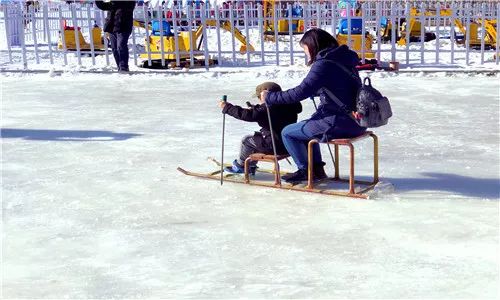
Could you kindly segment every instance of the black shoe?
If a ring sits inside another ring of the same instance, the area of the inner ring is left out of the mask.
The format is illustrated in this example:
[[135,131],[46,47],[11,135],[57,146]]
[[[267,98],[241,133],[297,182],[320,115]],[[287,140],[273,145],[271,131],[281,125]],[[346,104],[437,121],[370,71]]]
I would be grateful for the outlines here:
[[324,162],[320,162],[313,165],[313,180],[320,180],[324,179],[328,177],[324,170],[325,163]]
[[289,183],[293,183],[307,180],[307,169],[300,169],[296,171],[296,172],[284,175],[283,177],[282,175],[282,179]]

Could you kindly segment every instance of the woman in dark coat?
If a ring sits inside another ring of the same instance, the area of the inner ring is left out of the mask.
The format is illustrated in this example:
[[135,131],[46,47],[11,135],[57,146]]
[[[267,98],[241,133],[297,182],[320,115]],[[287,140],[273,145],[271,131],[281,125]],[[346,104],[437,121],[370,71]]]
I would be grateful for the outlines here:
[[107,2],[101,1],[96,1],[96,6],[102,10],[108,11],[103,32],[109,33],[110,42],[114,58],[119,71],[128,73],[129,69],[128,63],[129,57],[128,40],[132,32],[133,26],[133,13],[135,5],[135,1],[111,1]]
[[[282,140],[287,150],[294,160],[298,168],[297,172],[282,177],[288,182],[295,182],[307,180],[307,170],[308,166],[307,153],[307,145],[310,140],[315,138],[325,141],[330,139],[355,137],[365,132],[366,128],[359,126],[351,117],[347,115],[346,111],[355,111],[355,99],[360,83],[359,75],[355,67],[359,61],[357,54],[344,45],[340,46],[334,37],[324,30],[318,29],[311,29],[305,33],[301,40],[300,44],[308,58],[308,64],[311,68],[305,79],[297,87],[281,92],[263,91],[261,97],[269,106],[276,105],[295,103],[319,94],[320,102],[316,112],[308,119],[285,127],[282,132]],[[313,150],[313,173],[314,179],[327,178],[323,168],[325,164],[322,160],[319,145],[315,144]],[[326,88],[334,94],[345,106],[346,110],[341,109],[327,94],[322,88]],[[349,70],[351,74],[336,64],[340,64]]]

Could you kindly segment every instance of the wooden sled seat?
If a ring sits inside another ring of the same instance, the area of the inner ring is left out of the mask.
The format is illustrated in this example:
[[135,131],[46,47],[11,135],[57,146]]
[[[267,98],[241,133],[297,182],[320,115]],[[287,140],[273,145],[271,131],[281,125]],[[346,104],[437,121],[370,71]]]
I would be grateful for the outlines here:
[[[334,145],[334,164],[335,174],[332,180],[343,181],[349,181],[349,192],[339,192],[340,195],[365,198],[364,192],[372,189],[379,180],[378,175],[378,138],[372,131],[367,131],[363,134],[354,138],[332,139],[324,144],[329,144]],[[354,167],[354,157],[355,159],[354,143],[369,137],[373,138],[373,181],[368,182],[366,181],[355,180],[354,176],[355,172]],[[339,169],[339,147],[340,145],[349,147],[350,153],[349,158],[350,162],[349,175],[349,179],[347,180],[340,178]],[[313,181],[314,183],[313,172],[313,165],[312,148],[315,143],[321,143],[316,139],[314,139],[309,142],[308,147],[308,182],[307,189],[314,189]],[[366,188],[358,192],[355,191],[354,184],[358,183],[366,185]]]
[[289,156],[288,154],[284,155],[276,155],[276,156],[269,154],[258,153],[254,153],[249,156],[245,161],[244,166],[245,174],[244,172],[245,179],[245,183],[249,183],[250,181],[249,170],[250,170],[249,165],[251,161],[263,161],[273,163],[274,167],[273,167],[275,178],[275,185],[281,186],[281,181],[278,161],[288,158]]

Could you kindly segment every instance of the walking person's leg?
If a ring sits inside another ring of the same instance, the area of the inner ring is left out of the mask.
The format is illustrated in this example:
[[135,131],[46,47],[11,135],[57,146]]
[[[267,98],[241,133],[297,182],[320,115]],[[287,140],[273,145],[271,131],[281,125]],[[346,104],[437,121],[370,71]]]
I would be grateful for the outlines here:
[[117,49],[119,57],[119,70],[122,71],[129,71],[129,64],[128,66],[129,57],[128,40],[130,36],[131,32],[119,32],[121,33],[117,33]]
[[118,49],[117,34],[115,33],[108,33],[109,35],[110,44],[112,49],[113,57],[114,57],[117,68],[120,69],[120,66],[119,61],[120,61]]

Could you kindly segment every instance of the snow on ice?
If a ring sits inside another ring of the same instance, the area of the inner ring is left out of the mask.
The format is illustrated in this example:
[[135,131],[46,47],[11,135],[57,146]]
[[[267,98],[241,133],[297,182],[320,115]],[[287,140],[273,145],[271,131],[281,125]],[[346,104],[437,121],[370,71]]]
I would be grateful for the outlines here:
[[[3,297],[8,298],[236,298],[494,298],[498,296],[499,144],[499,77],[482,75],[406,74],[371,73],[373,84],[391,99],[394,113],[389,125],[375,130],[380,139],[380,168],[382,182],[369,201],[253,187],[189,178],[176,171],[177,166],[203,171],[215,169],[205,158],[220,155],[221,115],[216,104],[221,95],[226,94],[231,102],[242,105],[251,98],[256,84],[273,79],[286,88],[294,87],[305,76],[306,68],[260,67],[245,70],[149,75],[64,74],[60,76],[2,74],[2,109]],[[226,118],[226,161],[235,158],[241,136],[257,129],[256,125]],[[360,176],[370,176],[370,144],[361,142],[356,168]],[[306,100],[301,119],[307,118],[315,108]],[[293,166],[282,163],[284,169],[293,170]],[[324,158],[328,162],[328,151],[323,149]],[[341,151],[345,168],[347,158]]]

